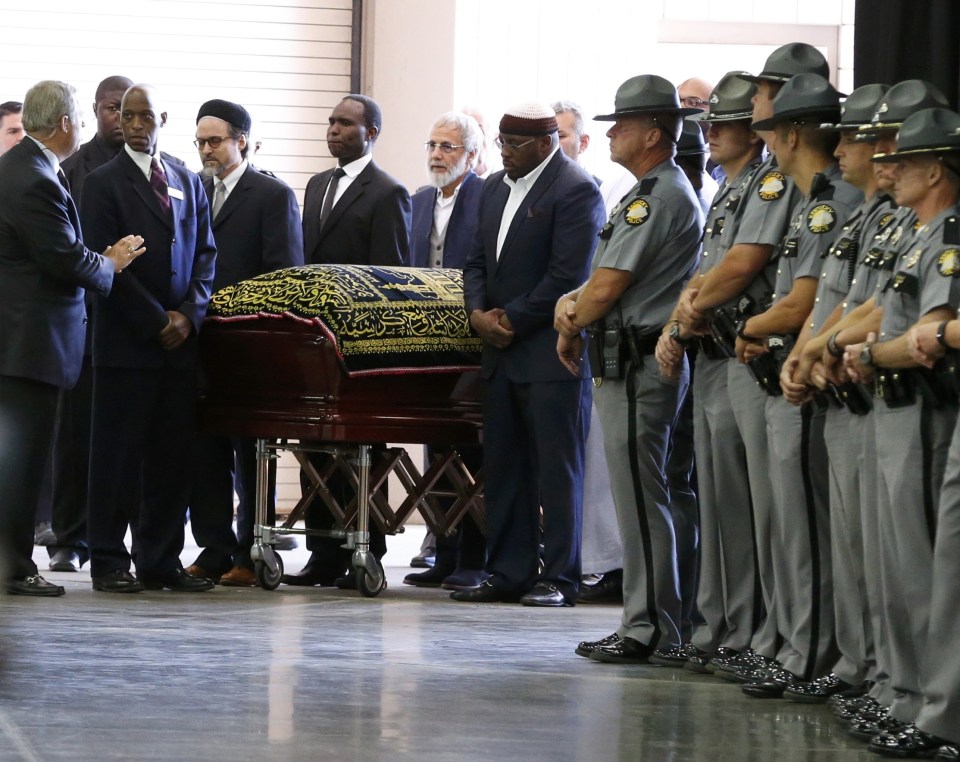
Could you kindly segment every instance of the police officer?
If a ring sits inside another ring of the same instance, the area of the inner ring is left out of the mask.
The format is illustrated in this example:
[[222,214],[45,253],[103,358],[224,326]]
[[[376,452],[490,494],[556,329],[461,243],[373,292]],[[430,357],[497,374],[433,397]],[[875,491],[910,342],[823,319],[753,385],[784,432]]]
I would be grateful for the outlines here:
[[656,649],[668,650],[679,645],[681,608],[674,531],[665,472],[670,435],[688,383],[685,363],[673,379],[662,376],[652,355],[660,332],[683,286],[696,266],[702,213],[690,185],[673,160],[681,116],[698,111],[681,108],[677,91],[669,81],[652,74],[629,78],[617,91],[614,112],[595,119],[615,122],[608,132],[612,159],[626,168],[639,180],[604,224],[589,281],[557,302],[555,326],[560,333],[557,353],[571,372],[578,372],[584,346],[582,330],[588,326],[603,345],[603,358],[591,358],[592,373],[603,378],[595,393],[624,551],[624,612],[619,630],[602,640],[580,642],[577,653],[597,660],[616,663],[646,663]]
[[932,585],[935,520],[947,453],[957,415],[956,394],[942,385],[936,375],[918,369],[908,350],[907,333],[912,325],[948,321],[954,318],[960,297],[960,210],[957,205],[960,188],[960,115],[946,109],[936,108],[916,112],[903,123],[894,153],[875,156],[876,161],[896,163],[896,200],[914,209],[919,225],[913,241],[881,286],[878,299],[883,311],[879,332],[863,343],[846,346],[845,363],[850,371],[861,378],[874,376],[878,396],[875,421],[879,484],[878,495],[882,585],[891,649],[891,679],[897,689],[887,717],[853,722],[850,730],[861,737],[877,732],[870,749],[887,752],[899,745],[898,731],[911,736],[923,699],[923,681],[930,617],[930,590]]
[[778,629],[784,641],[777,655],[777,663],[768,669],[740,670],[746,694],[757,698],[780,697],[788,684],[827,674],[836,660],[832,594],[826,454],[823,439],[823,414],[812,405],[795,406],[779,394],[779,369],[814,305],[823,257],[840,232],[843,222],[862,200],[861,192],[843,181],[833,155],[837,136],[820,132],[817,128],[824,121],[836,122],[840,115],[839,93],[819,74],[800,74],[789,80],[774,100],[772,117],[754,123],[754,128],[774,131],[773,144],[781,170],[791,178],[803,194],[780,249],[773,303],[768,310],[738,323],[736,349],[739,360],[749,363],[756,377],[770,395],[766,402],[770,464],[774,486],[772,547],[773,551],[775,595],[782,604],[778,609]]

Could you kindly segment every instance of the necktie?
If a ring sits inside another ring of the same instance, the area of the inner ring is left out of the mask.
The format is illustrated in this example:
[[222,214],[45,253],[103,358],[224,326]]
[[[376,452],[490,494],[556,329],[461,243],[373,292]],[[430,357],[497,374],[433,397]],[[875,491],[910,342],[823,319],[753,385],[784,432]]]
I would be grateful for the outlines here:
[[225,185],[222,180],[217,180],[213,201],[212,212],[212,220],[216,219],[224,203],[226,190]]
[[328,184],[321,211],[319,222],[319,230],[322,230],[331,212],[340,178],[346,174],[341,167],[336,167]]
[[171,211],[171,204],[168,192],[168,184],[163,169],[155,157],[151,162],[151,171],[150,184],[161,206],[167,211]]
[[68,181],[61,167],[57,173],[60,184],[64,188],[68,195],[70,194],[70,186]]

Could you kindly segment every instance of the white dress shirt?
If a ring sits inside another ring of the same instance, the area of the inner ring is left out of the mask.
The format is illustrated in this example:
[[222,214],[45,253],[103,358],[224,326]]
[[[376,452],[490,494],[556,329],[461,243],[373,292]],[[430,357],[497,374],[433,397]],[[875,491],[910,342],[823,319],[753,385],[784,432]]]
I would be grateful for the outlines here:
[[522,202],[547,165],[559,149],[559,144],[544,161],[526,175],[514,181],[504,174],[503,181],[510,189],[510,194],[502,214],[497,243],[496,255],[498,261],[509,228]]

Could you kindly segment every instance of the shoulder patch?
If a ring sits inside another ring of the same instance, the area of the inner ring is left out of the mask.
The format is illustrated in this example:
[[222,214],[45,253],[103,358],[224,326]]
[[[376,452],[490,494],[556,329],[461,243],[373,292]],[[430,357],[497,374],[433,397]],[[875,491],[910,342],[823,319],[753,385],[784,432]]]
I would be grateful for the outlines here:
[[785,177],[780,171],[772,170],[766,173],[761,180],[758,187],[758,195],[762,200],[767,201],[775,200],[780,198],[784,195],[786,187]]
[[938,258],[938,270],[941,275],[945,277],[960,277],[960,249],[954,248],[950,248],[943,251]]
[[636,226],[644,224],[650,215],[650,207],[647,201],[641,198],[637,198],[630,203],[626,208],[624,212],[624,219],[627,224]]
[[836,215],[832,206],[824,203],[814,206],[809,212],[807,216],[807,227],[810,232],[816,234],[822,234],[828,232],[834,228],[836,224]]

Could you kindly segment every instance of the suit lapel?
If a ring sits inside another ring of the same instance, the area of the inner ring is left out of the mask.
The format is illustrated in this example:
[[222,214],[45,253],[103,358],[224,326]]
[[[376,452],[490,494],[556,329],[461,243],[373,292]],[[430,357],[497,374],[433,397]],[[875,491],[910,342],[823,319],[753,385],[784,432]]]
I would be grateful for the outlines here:
[[336,223],[350,205],[360,198],[365,191],[365,187],[371,180],[371,169],[373,162],[371,161],[352,182],[331,210],[323,229],[320,233],[320,241],[335,227]]
[[134,190],[146,207],[152,211],[167,227],[171,227],[172,219],[163,208],[157,198],[149,181],[134,161],[127,155],[126,151],[121,151],[122,161],[127,176]]
[[[250,172],[255,171],[248,166],[225,200],[216,219],[212,222],[214,228],[218,227],[221,222],[225,220],[239,208],[243,203],[250,188],[248,176]],[[212,213],[212,199],[211,201],[211,215]]]
[[546,190],[553,182],[558,172],[562,159],[560,150],[558,150],[524,198],[510,223],[497,265],[507,256],[513,241],[535,203],[542,197]]

